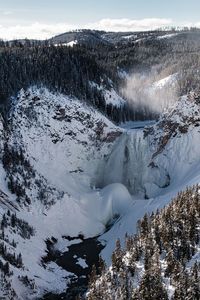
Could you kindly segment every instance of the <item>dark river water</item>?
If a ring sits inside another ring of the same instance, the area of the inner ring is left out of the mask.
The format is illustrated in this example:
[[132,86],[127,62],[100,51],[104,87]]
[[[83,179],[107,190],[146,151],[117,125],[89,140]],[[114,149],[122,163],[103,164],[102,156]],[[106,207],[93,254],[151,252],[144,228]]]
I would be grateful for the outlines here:
[[[44,295],[43,300],[58,300],[62,299],[69,300],[75,300],[78,295],[82,295],[86,292],[88,283],[88,277],[91,272],[92,266],[95,265],[98,271],[99,263],[99,255],[104,246],[98,241],[98,237],[94,238],[82,239],[79,243],[68,246],[68,251],[61,253],[54,250],[54,246],[56,243],[55,239],[46,241],[48,251],[47,255],[43,259],[43,264],[53,261],[58,265],[67,271],[75,274],[70,278],[70,282],[67,289],[64,293],[57,295],[50,293]],[[80,258],[85,260],[88,267],[83,267],[77,263]],[[79,237],[75,238],[65,237],[69,240],[80,241]],[[68,279],[65,280],[68,281]]]

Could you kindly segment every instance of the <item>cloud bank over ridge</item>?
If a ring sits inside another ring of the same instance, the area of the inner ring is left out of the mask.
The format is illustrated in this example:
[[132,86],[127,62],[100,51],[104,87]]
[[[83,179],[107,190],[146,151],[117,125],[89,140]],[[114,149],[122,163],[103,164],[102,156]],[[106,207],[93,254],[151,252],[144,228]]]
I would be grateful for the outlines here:
[[8,25],[2,24],[0,20],[0,38],[8,40],[11,39],[27,38],[36,39],[46,39],[58,34],[69,31],[79,29],[92,29],[110,31],[140,31],[153,30],[158,28],[171,26],[176,25],[185,26],[200,26],[200,22],[195,24],[190,23],[180,24],[175,24],[171,19],[159,18],[151,18],[137,19],[137,20],[125,18],[117,19],[105,18],[107,19],[102,19],[96,22],[86,24],[78,25],[67,23],[62,23],[48,24],[44,23],[36,22],[28,24],[23,24],[13,25],[15,24]]

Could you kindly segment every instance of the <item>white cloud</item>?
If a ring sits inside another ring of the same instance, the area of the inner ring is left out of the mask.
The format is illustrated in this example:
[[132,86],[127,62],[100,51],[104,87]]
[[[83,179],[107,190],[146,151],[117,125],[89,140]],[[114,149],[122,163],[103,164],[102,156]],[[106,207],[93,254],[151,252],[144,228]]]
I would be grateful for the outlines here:
[[37,22],[29,25],[22,25],[10,26],[0,25],[0,38],[8,40],[13,39],[25,38],[36,39],[46,39],[51,37],[57,34],[65,32],[65,31],[74,30],[76,27],[72,25],[68,24],[59,23],[57,24],[45,24]]
[[125,19],[103,19],[96,23],[92,24],[89,25],[90,28],[94,28],[103,30],[112,31],[136,31],[154,29],[165,26],[168,26],[172,24],[172,20],[170,19],[149,18],[145,19],[138,20],[134,20],[123,18]]
[[[103,19],[97,22],[85,24],[86,25],[77,25],[65,23],[47,24],[37,22],[27,25],[2,25],[0,22],[0,38],[8,40],[11,39],[25,38],[40,39],[46,39],[58,34],[72,30],[79,29],[84,29],[88,28],[108,31],[138,31],[153,30],[162,27],[175,25],[171,19],[155,18],[149,18],[137,20],[125,19]],[[181,26],[187,25],[200,27],[200,23],[192,24],[194,23],[182,23]]]
[[197,22],[197,23],[190,25],[192,26],[200,28],[200,22]]

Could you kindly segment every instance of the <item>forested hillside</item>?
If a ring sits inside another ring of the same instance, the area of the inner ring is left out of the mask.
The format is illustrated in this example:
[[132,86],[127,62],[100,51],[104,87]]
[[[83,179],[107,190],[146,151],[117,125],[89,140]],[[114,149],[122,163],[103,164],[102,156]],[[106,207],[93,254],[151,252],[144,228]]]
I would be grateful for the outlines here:
[[102,260],[100,269],[101,275],[98,276],[94,267],[90,279],[89,292],[86,298],[90,300],[130,299],[139,300],[171,299],[176,300],[198,300],[200,293],[200,266],[199,262],[200,252],[199,244],[200,240],[200,199],[199,186],[194,186],[179,194],[169,205],[161,210],[149,215],[146,214],[137,224],[137,234],[131,236],[126,234],[125,241],[125,248],[121,247],[120,240],[117,240],[115,249],[112,255],[112,266],[107,268]]
[[69,47],[40,46],[20,45],[17,44],[10,47],[5,47],[1,48],[0,58],[1,62],[0,67],[0,72],[1,76],[0,87],[1,103],[7,101],[10,96],[14,96],[22,88],[26,88],[32,85],[40,86],[44,86],[53,91],[61,92],[68,95],[76,97],[85,101],[89,102],[97,107],[101,110],[106,112],[106,103],[102,93],[93,83],[97,85],[101,85],[105,88],[111,89],[111,84],[105,71],[101,67],[97,65],[94,59],[90,58],[88,54],[83,50],[77,48],[73,49]]
[[[112,100],[113,89],[117,95],[119,100],[121,95],[126,101],[126,94],[122,93],[122,89],[126,84],[127,77],[133,74],[139,74],[147,76],[153,76],[155,81],[173,74],[177,74],[177,92],[179,96],[184,94],[192,90],[199,90],[200,46],[200,32],[196,29],[186,31],[165,33],[161,32],[138,33],[129,37],[118,36],[114,33],[106,34],[102,32],[90,31],[82,31],[77,33],[79,38],[76,44],[71,47],[64,43],[67,38],[71,37],[72,33],[62,36],[62,39],[55,38],[48,41],[31,41],[27,40],[7,42],[0,41],[0,103],[7,107],[9,103],[9,97],[15,96],[21,88],[27,88],[34,85],[39,86],[44,86],[55,92],[61,92],[69,96],[73,96],[94,106],[113,120],[118,123],[123,121],[135,119],[150,119],[156,117],[155,112],[149,109],[148,105],[141,104],[141,108],[133,105],[134,99],[127,99],[131,101],[125,102],[121,101],[120,106]],[[98,43],[91,42],[91,38],[97,40]],[[105,97],[105,91],[108,91],[109,96]]]

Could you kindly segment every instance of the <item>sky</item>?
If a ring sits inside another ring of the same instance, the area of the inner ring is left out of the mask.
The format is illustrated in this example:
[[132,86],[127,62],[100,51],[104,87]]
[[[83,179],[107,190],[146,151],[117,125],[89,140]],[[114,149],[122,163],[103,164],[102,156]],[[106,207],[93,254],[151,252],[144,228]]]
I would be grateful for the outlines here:
[[133,31],[155,29],[162,27],[173,26],[195,26],[200,27],[200,0],[132,0],[53,0],[0,0],[0,38],[6,39],[23,38],[45,39],[50,37],[67,31],[84,28],[96,29],[110,31]]

